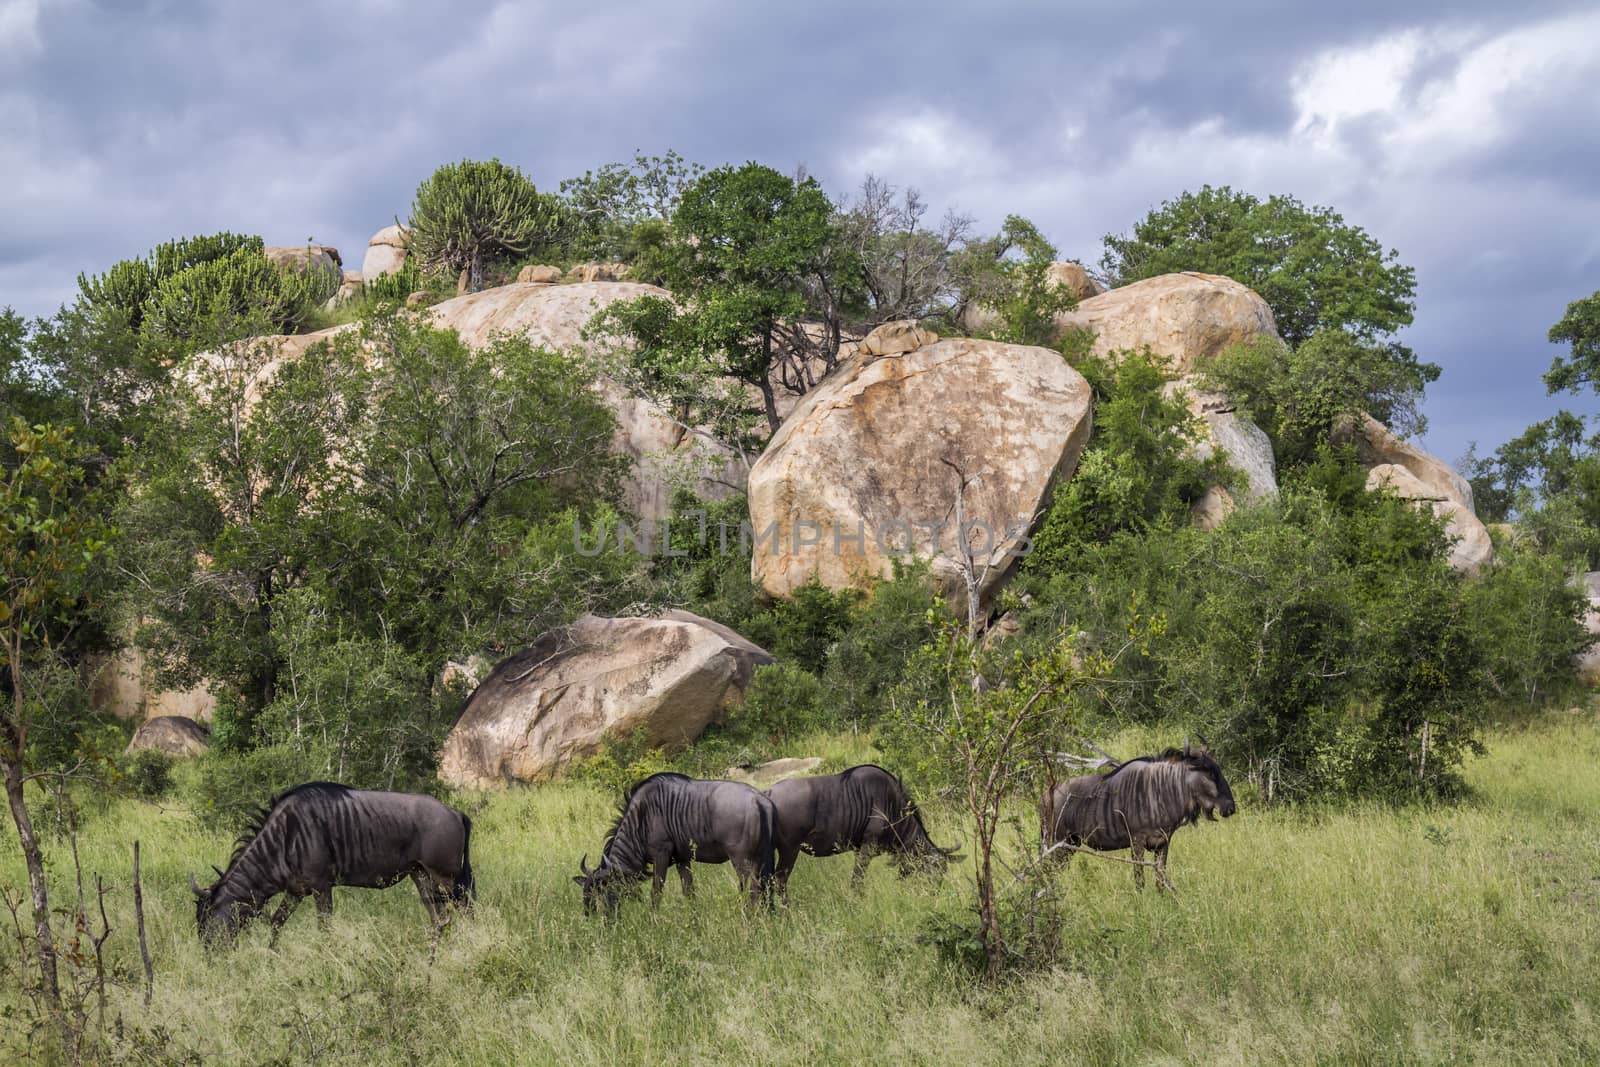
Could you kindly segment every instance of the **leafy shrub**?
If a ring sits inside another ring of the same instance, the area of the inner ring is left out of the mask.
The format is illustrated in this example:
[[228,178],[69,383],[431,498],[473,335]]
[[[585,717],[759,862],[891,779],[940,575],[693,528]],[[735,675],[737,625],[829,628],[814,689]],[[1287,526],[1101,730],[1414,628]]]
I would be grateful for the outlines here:
[[242,247],[222,258],[209,260],[163,278],[153,287],[144,316],[144,328],[172,340],[201,346],[256,332],[293,333],[338,290],[339,278],[332,272],[284,270],[267,259],[257,248]]
[[145,800],[158,800],[167,794],[172,786],[172,773],[175,761],[169,754],[152,749],[144,749],[124,758],[121,768],[123,784],[136,796]]
[[262,747],[240,754],[213,751],[195,761],[198,769],[192,784],[191,807],[197,820],[207,829],[238,830],[255,812],[275,795],[293,786],[315,778],[314,768],[321,762],[321,754],[312,747],[281,743]]
[[578,764],[572,772],[575,778],[596,783],[608,792],[621,795],[633,784],[646,777],[670,769],[669,764],[662,750],[651,745],[646,731],[637,729],[626,733],[607,733],[602,739],[596,754]]
[[417,187],[408,224],[411,253],[425,270],[467,271],[469,292],[482,288],[485,264],[496,255],[527,252],[539,245],[559,239],[565,214],[559,198],[540,193],[522,172],[495,159],[442,165]]

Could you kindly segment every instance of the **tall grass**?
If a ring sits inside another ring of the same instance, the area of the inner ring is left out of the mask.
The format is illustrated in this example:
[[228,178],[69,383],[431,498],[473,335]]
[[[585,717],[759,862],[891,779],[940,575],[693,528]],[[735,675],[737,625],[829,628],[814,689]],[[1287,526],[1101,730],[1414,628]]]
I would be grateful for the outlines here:
[[[924,937],[930,915],[959,916],[970,898],[969,868],[954,867],[942,882],[899,878],[880,860],[860,896],[848,890],[850,858],[800,861],[786,908],[770,915],[747,911],[726,868],[700,868],[696,900],[681,898],[674,878],[659,910],[628,901],[615,925],[584,916],[571,878],[583,851],[595,857],[615,799],[589,783],[562,784],[489,797],[473,814],[478,910],[446,931],[433,957],[420,903],[405,884],[384,892],[336,890],[336,916],[321,934],[309,905],[293,918],[274,952],[258,927],[231,952],[208,952],[197,942],[187,872],[227,858],[229,842],[182,811],[124,799],[91,816],[79,839],[85,871],[118,878],[108,950],[118,976],[109,1007],[124,1025],[118,1053],[154,1061],[194,1055],[207,1063],[963,1062],[968,1063],[1600,1063],[1600,722],[1586,712],[1491,737],[1491,754],[1467,768],[1473,795],[1455,807],[1254,809],[1177,835],[1170,860],[1180,895],[1135,894],[1127,866],[1077,858],[1062,872],[1071,948],[1062,965],[991,985],[946,962]],[[156,993],[142,1008],[127,882],[133,838],[142,839]],[[0,1009],[18,1021],[27,961],[12,949],[0,956]],[[10,1021],[0,1032],[0,1062],[22,1062],[41,1054]],[[73,893],[70,854],[58,841],[50,850],[57,902]],[[22,887],[21,859],[9,838],[0,855],[0,886]],[[954,812],[927,804],[931,832],[941,841],[958,832]],[[865,746],[839,737],[825,739],[830,763]]]

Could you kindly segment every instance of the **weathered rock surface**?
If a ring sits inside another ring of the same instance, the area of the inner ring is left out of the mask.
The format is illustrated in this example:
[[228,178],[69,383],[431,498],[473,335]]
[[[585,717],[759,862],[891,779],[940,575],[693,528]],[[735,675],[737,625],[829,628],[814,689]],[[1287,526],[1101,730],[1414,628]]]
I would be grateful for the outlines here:
[[403,266],[408,254],[408,245],[405,231],[398,225],[391,225],[380,230],[370,239],[361,268],[362,276],[371,281],[382,275],[397,273]]
[[1369,490],[1387,488],[1402,498],[1429,505],[1434,514],[1445,521],[1448,534],[1455,539],[1448,561],[1456,570],[1474,576],[1493,556],[1493,547],[1489,533],[1470,508],[1457,499],[1440,493],[1437,488],[1425,482],[1404,466],[1387,463],[1369,468],[1366,485]]
[[1446,519],[1450,535],[1459,538],[1451,552],[1451,564],[1462,573],[1475,574],[1493,558],[1493,545],[1488,530],[1476,516],[1470,483],[1446,462],[1399,438],[1373,417],[1365,413],[1354,422],[1336,431],[1338,439],[1354,439],[1360,460],[1368,467],[1368,489],[1386,484],[1403,498],[1429,503],[1436,515]]
[[[1072,262],[1055,262],[1048,267],[1046,276],[1049,281],[1068,290],[1077,300],[1082,301],[1098,295],[1106,291],[1104,287],[1092,279],[1080,264]],[[974,333],[987,329],[998,322],[998,314],[991,309],[970,303],[962,312],[961,323],[964,328]]]
[[[1242,494],[1247,501],[1253,502],[1275,496],[1278,490],[1274,455],[1270,439],[1253,421],[1237,410],[1234,404],[1222,395],[1203,389],[1193,377],[1168,383],[1167,393],[1181,392],[1190,411],[1200,420],[1205,436],[1194,447],[1195,456],[1204,460],[1219,451],[1226,462],[1243,472],[1248,480]],[[1220,485],[1211,487],[1193,507],[1195,522],[1203,529],[1214,529],[1236,506],[1233,494]]]
[[829,588],[859,587],[892,574],[894,557],[907,551],[932,560],[933,572],[949,587],[959,585],[961,571],[954,529],[958,475],[946,462],[959,466],[969,480],[964,503],[974,553],[984,595],[994,589],[1016,562],[1011,553],[1046,503],[1056,479],[1070,477],[1089,436],[1091,395],[1087,382],[1052,350],[977,340],[947,339],[906,353],[870,358],[857,354],[801,400],[750,472],[749,495],[753,531],[752,577],[772,595],[788,595],[814,575]]
[[563,273],[559,267],[543,265],[525,265],[519,272],[515,280],[520,283],[533,282],[537,283],[552,284],[559,282],[563,277]]
[[281,269],[305,273],[310,272],[325,274],[342,281],[343,276],[341,256],[336,247],[319,245],[303,245],[299,246],[269,246],[263,249],[266,258]]
[[1434,496],[1454,500],[1470,511],[1475,510],[1470,482],[1446,462],[1399,438],[1371,415],[1363,414],[1354,427],[1359,458],[1370,467],[1388,464],[1403,467]]
[[[1583,619],[1586,631],[1592,636],[1600,637],[1600,572],[1589,572],[1583,576],[1582,583],[1589,605]],[[1587,686],[1600,686],[1600,641],[1575,657],[1579,679]]]
[[1057,319],[1063,326],[1085,328],[1095,333],[1092,353],[1105,358],[1118,351],[1149,349],[1157,355],[1167,357],[1173,370],[1181,376],[1193,370],[1197,360],[1237,344],[1278,335],[1269,305],[1251,289],[1226,277],[1184,271],[1144,280],[1091,297]]
[[432,305],[435,301],[434,293],[426,290],[419,290],[408,294],[404,306],[409,309],[423,308]]
[[85,664],[84,673],[92,705],[125,720],[135,720],[165,716],[178,716],[199,721],[210,721],[216,707],[217,699],[205,684],[183,690],[165,690],[157,687],[143,655],[137,648],[127,647],[109,656],[94,656]]
[[725,708],[741,699],[758,666],[773,662],[771,655],[722,625],[676,609],[654,618],[605,618],[585,616],[566,629],[546,635],[528,649],[500,663],[472,695],[444,744],[439,774],[446,783],[459,788],[479,788],[546,779],[596,752],[605,734],[621,735],[642,729],[652,746],[675,747],[690,743]]
[[176,757],[191,757],[204,754],[209,749],[210,735],[207,728],[192,719],[178,715],[164,715],[145,720],[137,729],[126,750],[130,754],[146,750],[154,750]]
[[1105,287],[1090,277],[1084,267],[1074,262],[1057,262],[1050,265],[1046,273],[1047,279],[1059,287],[1066,288],[1079,302],[1099,295],[1107,291]]
[[914,320],[907,319],[882,324],[869,332],[860,344],[858,350],[863,356],[874,357],[907,353],[937,342],[938,335],[922,327]]
[[575,265],[567,272],[567,277],[578,282],[617,282],[626,279],[629,272],[626,264],[618,263],[588,263]]
[[[625,505],[646,519],[668,516],[674,484],[685,481],[701,496],[717,500],[743,486],[745,473],[742,461],[723,446],[675,421],[651,402],[630,395],[609,380],[600,381],[601,393],[619,421],[616,450],[635,462],[623,485]],[[498,333],[519,334],[537,345],[562,350],[582,346],[582,329],[597,312],[613,302],[648,295],[670,297],[663,288],[628,282],[593,282],[555,286],[520,282],[443,301],[429,311],[435,324],[454,329],[467,345],[483,347]]]
[[774,760],[752,767],[731,767],[725,773],[725,777],[730,780],[744,782],[764,791],[781,780],[813,774],[825,762],[819,757],[792,757]]

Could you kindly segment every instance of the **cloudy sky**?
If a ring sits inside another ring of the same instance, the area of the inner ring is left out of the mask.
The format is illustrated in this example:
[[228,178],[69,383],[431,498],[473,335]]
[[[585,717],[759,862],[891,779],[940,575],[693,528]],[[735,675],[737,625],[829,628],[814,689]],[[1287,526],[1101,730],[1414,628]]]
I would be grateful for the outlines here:
[[406,213],[416,184],[442,161],[495,156],[523,167],[543,187],[602,163],[669,148],[708,164],[756,159],[786,170],[801,163],[841,195],[869,171],[994,226],[1010,211],[1032,217],[1068,257],[1097,261],[1103,234],[1124,230],[1160,201],[1208,182],[1334,206],[1417,268],[1419,312],[1406,340],[1445,371],[1429,394],[1427,448],[1454,461],[1472,439],[1489,449],[1562,403],[1593,411],[1594,403],[1546,397],[1539,377],[1557,350],[1544,336],[1569,301],[1600,289],[1600,10],[1592,3],[1284,3],[1220,0],[1205,4],[960,3],[599,3],[183,3],[160,0],[0,0],[0,305],[46,315],[74,292],[74,277],[176,236],[224,229],[259,233],[270,243],[331,242],[358,266],[368,236]]

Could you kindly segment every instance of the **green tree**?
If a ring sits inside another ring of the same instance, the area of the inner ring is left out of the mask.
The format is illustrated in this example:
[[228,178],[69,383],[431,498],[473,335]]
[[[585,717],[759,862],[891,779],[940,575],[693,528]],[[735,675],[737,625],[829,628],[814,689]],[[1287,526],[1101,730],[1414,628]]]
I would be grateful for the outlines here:
[[485,264],[498,255],[526,253],[559,237],[563,222],[559,198],[538,192],[533,182],[516,169],[493,159],[486,161],[467,160],[441,166],[417,187],[408,224],[411,254],[425,270],[465,271],[467,291],[477,291],[483,287]]
[[1195,454],[1204,432],[1181,395],[1167,388],[1172,379],[1160,362],[1143,353],[1124,353],[1115,365],[1087,357],[1076,364],[1091,382],[1095,395],[1092,437],[1072,477],[1058,485],[1023,567],[1029,573],[1046,573],[1071,567],[1088,546],[1107,543],[1119,534],[1190,522],[1190,508],[1212,484],[1237,484],[1239,477],[1214,448],[1205,459]]
[[956,264],[964,299],[995,313],[996,324],[978,332],[992,339],[1014,344],[1054,346],[1062,334],[1055,318],[1076,306],[1076,297],[1050,279],[1049,270],[1056,259],[1056,249],[1031,222],[1019,216],[1007,216],[1000,234],[985,241],[971,243],[963,252]]
[[1271,306],[1281,337],[1296,346],[1324,329],[1339,329],[1369,343],[1412,322],[1416,274],[1359,227],[1349,224],[1330,207],[1307,207],[1291,196],[1273,196],[1264,201],[1246,193],[1206,185],[1198,192],[1187,192],[1151,211],[1128,235],[1106,235],[1102,268],[1119,284],[1184,270],[1225,275],[1254,289]]
[[143,258],[120,261],[102,275],[78,275],[80,302],[99,311],[116,311],[125,316],[127,325],[136,331],[140,328],[148,305],[161,283],[174,276],[196,267],[226,258],[240,251],[261,253],[265,245],[260,237],[223,232],[218,234],[179,239],[159,245]]
[[[636,151],[632,164],[612,163],[576,178],[563,180],[560,187],[568,224],[564,240],[568,252],[576,258],[635,263],[658,246],[663,231],[685,188],[705,173],[705,168],[669,150],[663,156],[648,156]],[[651,264],[641,264],[635,275],[653,275]]]
[[1564,389],[1576,392],[1583,387],[1600,385],[1600,290],[1592,295],[1569,304],[1564,315],[1549,331],[1549,340],[1553,343],[1569,342],[1571,349],[1569,355],[1556,357],[1544,378],[1550,394]]
[[0,663],[9,684],[9,704],[0,718],[0,768],[11,813],[28,871],[34,927],[34,943],[46,1007],[66,1026],[61,1005],[44,862],[25,801],[30,704],[26,683],[28,655],[47,634],[50,621],[72,607],[89,564],[106,548],[107,531],[77,495],[85,475],[69,429],[48,425],[31,426],[15,418],[9,428],[10,451],[17,459],[0,474],[0,634]]
[[[801,393],[837,362],[843,309],[858,297],[859,271],[835,228],[833,207],[814,178],[797,181],[760,163],[710,170],[684,189],[672,217],[672,232],[664,257],[664,278],[677,303],[651,297],[610,305],[591,326],[592,335],[627,343],[627,384],[692,423],[711,425],[726,439],[751,449],[779,426],[774,380],[782,379]],[[744,398],[752,393],[761,399],[757,410]],[[820,336],[814,336],[813,322],[822,322]]]
[[1368,413],[1400,434],[1420,433],[1426,426],[1420,407],[1425,385],[1439,377],[1438,365],[1420,362],[1403,346],[1375,343],[1341,329],[1328,329],[1288,348],[1272,339],[1259,339],[1252,344],[1235,346],[1200,364],[1201,374],[1217,389],[1238,403],[1271,437],[1279,466],[1290,467],[1312,461],[1319,450],[1347,420]]

